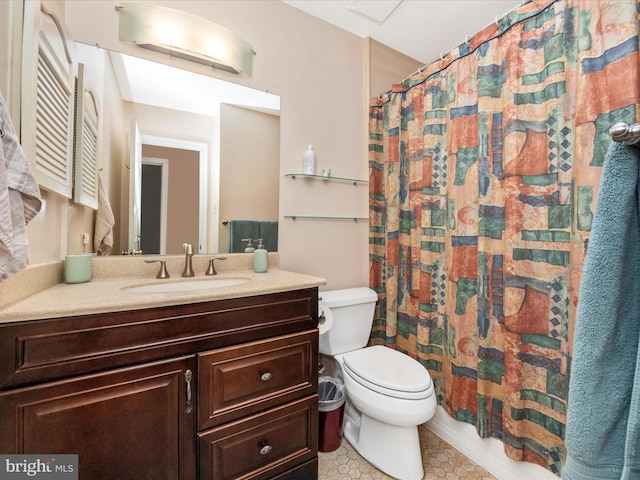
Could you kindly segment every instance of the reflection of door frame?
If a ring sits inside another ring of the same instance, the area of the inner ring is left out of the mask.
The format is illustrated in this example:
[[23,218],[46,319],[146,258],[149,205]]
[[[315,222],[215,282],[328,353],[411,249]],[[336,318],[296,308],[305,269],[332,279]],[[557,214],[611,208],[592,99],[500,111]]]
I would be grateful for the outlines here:
[[128,247],[131,254],[140,248],[141,223],[140,208],[142,153],[142,143],[141,134],[137,122],[133,120],[131,126],[131,130],[129,140],[129,170],[129,199],[128,222]]
[[[162,158],[156,158],[146,157],[142,156],[142,164],[158,166],[161,168],[161,184],[160,189],[161,193],[160,214],[160,240],[159,244],[160,248],[160,254],[166,255],[167,232],[168,210],[168,170],[169,164],[168,159]],[[144,189],[141,193],[144,194]]]
[[207,153],[208,151],[208,143],[192,141],[176,138],[142,133],[141,138],[142,144],[166,147],[195,151],[199,152],[199,189],[200,193],[199,198],[199,244],[198,253],[207,253],[207,239],[208,181],[209,174]]

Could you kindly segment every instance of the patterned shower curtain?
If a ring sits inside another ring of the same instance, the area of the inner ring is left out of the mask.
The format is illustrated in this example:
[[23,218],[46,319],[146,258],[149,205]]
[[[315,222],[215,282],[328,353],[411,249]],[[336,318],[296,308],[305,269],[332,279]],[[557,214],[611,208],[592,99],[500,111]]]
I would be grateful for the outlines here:
[[370,104],[370,284],[380,295],[370,343],[385,344],[414,357],[427,368],[434,381],[439,402],[453,418],[475,425],[480,436],[502,439],[508,457],[537,463],[557,473],[563,464],[568,381],[578,290],[605,153],[611,140],[607,130],[617,122],[636,123],[640,118],[640,65],[638,37],[639,3],[635,0],[536,0],[514,11]]

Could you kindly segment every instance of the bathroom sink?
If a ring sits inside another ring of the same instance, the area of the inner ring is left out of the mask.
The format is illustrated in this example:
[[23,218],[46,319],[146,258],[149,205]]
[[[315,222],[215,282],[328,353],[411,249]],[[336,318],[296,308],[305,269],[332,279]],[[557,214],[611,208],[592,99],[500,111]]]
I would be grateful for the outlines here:
[[190,292],[207,290],[239,285],[251,281],[247,278],[207,278],[205,279],[189,280],[169,281],[157,282],[145,284],[139,284],[122,287],[125,290],[136,293],[163,293]]

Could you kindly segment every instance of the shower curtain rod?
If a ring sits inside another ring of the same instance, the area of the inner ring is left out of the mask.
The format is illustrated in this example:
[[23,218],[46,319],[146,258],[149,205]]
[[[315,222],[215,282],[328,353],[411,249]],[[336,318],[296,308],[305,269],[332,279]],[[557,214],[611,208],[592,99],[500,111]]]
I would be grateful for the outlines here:
[[630,125],[624,122],[620,122],[615,124],[609,129],[609,133],[614,141],[618,142],[622,142],[628,145],[633,145],[640,142],[640,124],[636,124]]
[[[515,10],[531,2],[533,0],[525,0],[520,3],[508,11],[500,17],[496,16],[494,22],[486,25],[478,31],[481,31],[493,24],[498,25],[500,20],[508,15]],[[402,80],[403,84],[407,80],[415,75],[420,73],[432,63],[438,60],[437,58],[431,62],[423,65]],[[383,95],[389,94],[393,91],[391,89],[377,97],[380,99],[384,96]],[[466,36],[465,40],[465,44],[469,43],[471,36]],[[441,51],[439,58],[442,61],[446,55],[445,56]],[[448,51],[447,50],[447,54],[452,50],[459,46],[458,44]]]

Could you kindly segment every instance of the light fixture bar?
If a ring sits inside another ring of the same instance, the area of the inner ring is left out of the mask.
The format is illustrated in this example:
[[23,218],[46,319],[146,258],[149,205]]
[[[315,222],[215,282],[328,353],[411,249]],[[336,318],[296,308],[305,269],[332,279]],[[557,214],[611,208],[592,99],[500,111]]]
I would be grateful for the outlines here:
[[241,73],[251,76],[254,52],[251,45],[233,32],[203,18],[170,8],[140,3],[126,3],[116,8],[120,14],[119,40],[134,42],[141,47],[179,58],[237,74]]

